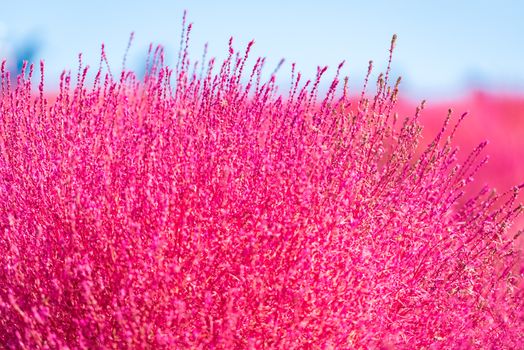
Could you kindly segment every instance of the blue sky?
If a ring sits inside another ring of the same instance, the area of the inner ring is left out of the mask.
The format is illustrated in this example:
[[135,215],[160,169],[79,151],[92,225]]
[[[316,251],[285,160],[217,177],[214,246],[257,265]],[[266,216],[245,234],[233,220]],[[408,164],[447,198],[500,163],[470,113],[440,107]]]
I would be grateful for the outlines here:
[[64,69],[76,70],[78,53],[83,52],[87,64],[97,66],[101,42],[106,43],[110,64],[119,69],[130,32],[135,31],[135,40],[128,60],[129,66],[137,68],[143,64],[144,54],[150,42],[165,45],[170,62],[176,59],[183,10],[187,8],[189,21],[194,23],[191,48],[192,57],[199,60],[205,42],[209,42],[211,55],[221,58],[225,54],[229,37],[234,36],[236,48],[241,49],[252,39],[256,39],[252,55],[268,57],[268,70],[284,57],[287,63],[296,62],[300,70],[308,76],[314,76],[317,65],[327,65],[334,68],[342,59],[347,61],[344,73],[349,75],[357,89],[369,59],[373,59],[379,69],[386,64],[390,38],[395,32],[399,36],[393,64],[394,74],[403,76],[403,88],[406,93],[419,97],[448,96],[475,87],[490,89],[524,89],[524,5],[524,1],[448,1],[301,1],[269,0],[256,2],[223,0],[219,1],[43,1],[25,0],[22,8],[19,2],[11,1],[4,3],[0,15],[0,55],[5,56],[32,41],[38,48],[34,59],[45,58],[48,79],[52,81]]

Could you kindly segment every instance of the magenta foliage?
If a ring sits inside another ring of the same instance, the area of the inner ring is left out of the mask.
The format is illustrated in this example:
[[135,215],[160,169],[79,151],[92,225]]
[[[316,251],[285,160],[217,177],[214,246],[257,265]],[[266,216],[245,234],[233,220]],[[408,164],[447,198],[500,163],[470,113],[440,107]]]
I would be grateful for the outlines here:
[[522,261],[505,232],[521,208],[513,202],[519,187],[500,196],[486,190],[467,202],[458,199],[481,164],[482,143],[460,167],[457,163],[450,118],[430,146],[419,152],[419,110],[401,121],[394,110],[399,84],[388,85],[389,70],[378,78],[376,95],[351,101],[338,76],[322,99],[316,99],[323,68],[314,80],[306,82],[295,72],[288,96],[277,93],[274,74],[266,81],[261,74],[263,58],[242,79],[250,44],[244,56],[231,52],[216,74],[211,60],[201,76],[189,64],[186,45],[176,70],[164,66],[161,48],[153,53],[143,81],[127,70],[117,80],[100,68],[90,88],[86,82],[87,68],[80,68],[74,85],[69,74],[62,74],[59,93],[52,102],[44,97],[43,72],[38,92],[32,92],[32,67],[12,82],[3,66],[0,107],[0,343],[7,348],[277,348],[281,349],[406,348],[522,348],[524,339]]

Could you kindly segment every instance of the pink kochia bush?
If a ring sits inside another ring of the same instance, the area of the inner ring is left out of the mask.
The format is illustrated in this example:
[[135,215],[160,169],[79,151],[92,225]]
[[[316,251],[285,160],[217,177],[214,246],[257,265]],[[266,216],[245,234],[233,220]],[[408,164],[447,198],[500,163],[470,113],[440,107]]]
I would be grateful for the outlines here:
[[515,201],[518,186],[500,195],[486,189],[465,201],[460,198],[482,163],[482,142],[460,166],[452,139],[461,118],[450,116],[431,144],[419,151],[421,107],[405,118],[394,113],[399,84],[389,85],[389,70],[378,78],[376,93],[369,98],[365,87],[360,99],[350,99],[345,82],[338,74],[323,97],[318,97],[323,68],[313,80],[306,81],[294,70],[289,94],[278,94],[273,74],[266,80],[262,75],[263,59],[258,59],[248,71],[246,61],[251,44],[244,55],[236,54],[230,45],[230,55],[218,68],[212,59],[200,75],[198,68],[189,65],[186,45],[176,69],[164,66],[162,49],[153,52],[142,81],[128,70],[116,78],[104,70],[105,54],[92,84],[85,83],[88,69],[81,67],[75,79],[64,72],[56,98],[52,102],[45,99],[43,64],[38,89],[32,88],[33,67],[29,67],[13,82],[2,65],[0,114],[0,344],[5,348],[86,348],[222,349],[475,348],[522,348],[524,343],[522,260],[506,231],[521,209]]

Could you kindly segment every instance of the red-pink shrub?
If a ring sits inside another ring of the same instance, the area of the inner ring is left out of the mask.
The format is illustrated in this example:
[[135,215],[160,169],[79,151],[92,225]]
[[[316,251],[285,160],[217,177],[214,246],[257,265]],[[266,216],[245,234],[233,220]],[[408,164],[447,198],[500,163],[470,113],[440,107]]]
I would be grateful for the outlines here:
[[460,205],[458,199],[481,163],[482,143],[460,167],[451,141],[456,127],[444,128],[421,155],[417,155],[420,109],[406,120],[396,120],[395,109],[398,88],[388,84],[389,71],[378,79],[376,95],[351,104],[345,85],[340,90],[338,74],[325,97],[316,100],[323,69],[314,80],[305,82],[297,72],[288,95],[278,94],[273,75],[267,82],[261,78],[262,60],[257,60],[245,84],[240,83],[247,56],[235,56],[233,48],[215,75],[212,60],[202,78],[191,70],[185,49],[176,71],[164,66],[161,48],[153,55],[143,82],[126,70],[117,80],[99,70],[91,87],[85,85],[87,69],[81,68],[73,86],[69,74],[62,74],[58,96],[52,104],[44,98],[43,72],[36,95],[31,84],[32,69],[18,77],[16,85],[2,67],[0,115],[0,343],[6,348],[253,348],[310,349],[379,348],[520,348],[523,344],[523,264],[504,231],[521,209],[514,201],[518,188],[500,196],[484,192]]

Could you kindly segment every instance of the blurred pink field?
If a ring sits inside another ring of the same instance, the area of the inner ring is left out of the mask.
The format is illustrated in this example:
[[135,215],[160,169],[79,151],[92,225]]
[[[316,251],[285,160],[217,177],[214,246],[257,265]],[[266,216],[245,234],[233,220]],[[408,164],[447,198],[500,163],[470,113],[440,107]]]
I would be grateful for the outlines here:
[[[482,141],[487,140],[489,143],[483,154],[489,156],[488,162],[480,169],[469,189],[470,193],[480,190],[485,184],[499,192],[505,192],[513,187],[524,183],[524,94],[496,93],[491,93],[475,90],[462,99],[450,99],[445,101],[435,102],[429,100],[426,104],[421,119],[421,123],[424,128],[422,145],[428,143],[440,129],[449,108],[453,108],[453,119],[459,118],[464,112],[469,112],[456,134],[455,142],[462,150],[458,158],[463,161],[464,156]],[[412,114],[416,107],[415,103],[405,100],[401,100],[398,105],[399,114]],[[516,222],[511,231],[515,232],[524,228],[524,218],[520,217]],[[520,194],[518,199],[522,201],[524,197]]]

